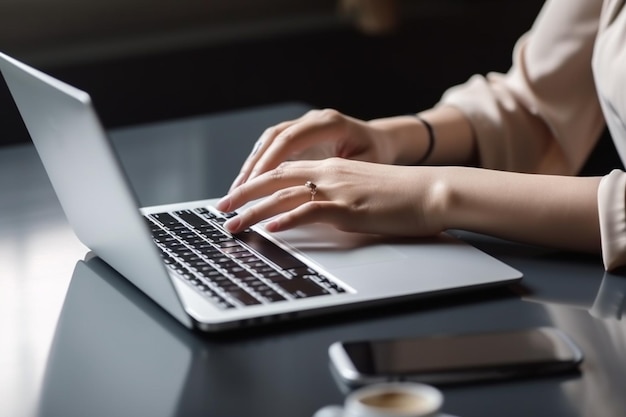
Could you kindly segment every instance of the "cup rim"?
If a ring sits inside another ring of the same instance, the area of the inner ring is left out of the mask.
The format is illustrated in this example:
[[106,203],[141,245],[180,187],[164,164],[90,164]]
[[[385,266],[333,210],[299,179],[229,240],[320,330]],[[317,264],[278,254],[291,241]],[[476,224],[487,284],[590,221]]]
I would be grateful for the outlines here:
[[349,411],[353,410],[358,414],[367,411],[373,417],[377,414],[381,416],[416,416],[415,412],[405,412],[394,410],[383,409],[375,406],[369,406],[359,401],[363,397],[378,393],[378,394],[392,391],[409,393],[413,394],[417,393],[428,401],[429,409],[420,415],[425,417],[433,415],[441,410],[443,403],[443,394],[439,389],[433,386],[421,383],[413,382],[387,382],[369,385],[352,392],[348,396],[345,401],[345,411]]

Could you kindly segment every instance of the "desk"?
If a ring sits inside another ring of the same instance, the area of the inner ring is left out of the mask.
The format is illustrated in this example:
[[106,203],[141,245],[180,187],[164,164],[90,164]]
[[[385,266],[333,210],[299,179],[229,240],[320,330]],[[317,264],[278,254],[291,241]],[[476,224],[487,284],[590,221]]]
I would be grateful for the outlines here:
[[[626,277],[604,274],[600,259],[519,245],[462,232],[461,237],[525,273],[521,286],[454,295],[383,308],[329,316],[226,335],[205,335],[189,332],[98,259],[81,262],[88,251],[72,234],[35,152],[31,145],[0,149],[0,415],[16,417],[43,416],[310,416],[322,406],[342,402],[343,394],[328,369],[327,347],[333,340],[495,330],[551,325],[566,331],[579,343],[586,356],[580,374],[487,384],[444,388],[446,413],[463,416],[623,416],[626,409],[626,323],[620,320],[626,292]],[[287,104],[129,128],[112,132],[113,139],[142,205],[148,205],[219,196],[226,191],[246,152],[266,126],[304,113],[306,106]]]

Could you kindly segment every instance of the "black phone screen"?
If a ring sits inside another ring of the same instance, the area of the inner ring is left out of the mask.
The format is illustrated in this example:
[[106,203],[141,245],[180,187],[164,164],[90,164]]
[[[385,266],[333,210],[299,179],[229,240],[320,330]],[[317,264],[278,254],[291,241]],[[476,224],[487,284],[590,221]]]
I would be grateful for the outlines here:
[[351,342],[344,342],[343,347],[358,373],[365,375],[392,375],[434,373],[450,371],[463,371],[538,366],[559,363],[578,363],[583,357],[570,339],[554,328],[536,328],[521,331],[428,337],[409,339]]

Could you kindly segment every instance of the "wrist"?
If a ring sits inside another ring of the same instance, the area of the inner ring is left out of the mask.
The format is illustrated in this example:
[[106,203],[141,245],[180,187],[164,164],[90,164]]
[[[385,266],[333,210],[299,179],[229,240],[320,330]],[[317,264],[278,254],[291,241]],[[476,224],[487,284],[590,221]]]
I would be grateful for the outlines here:
[[450,168],[446,167],[425,167],[418,169],[426,170],[431,174],[426,176],[429,184],[423,200],[423,209],[427,218],[429,218],[435,230],[440,231],[444,231],[448,229],[456,228],[454,220],[454,212],[453,207],[455,198],[454,195],[453,185],[450,180],[453,176],[449,175]]
[[375,119],[367,122],[370,127],[380,133],[379,145],[385,149],[381,152],[389,159],[385,162],[398,165],[413,165],[420,161],[427,152],[429,147],[429,131],[424,123],[414,116],[402,116],[380,119]]
[[426,196],[427,212],[442,230],[457,229],[484,232],[489,224],[495,222],[494,218],[496,214],[492,210],[493,203],[489,202],[495,191],[484,194],[490,181],[486,181],[486,176],[490,176],[494,173],[471,167],[441,166],[421,168],[431,171],[429,185]]
[[500,210],[494,208],[497,204],[506,194],[506,188],[499,187],[504,180],[499,181],[495,178],[499,175],[499,171],[491,171],[479,168],[469,167],[448,166],[444,167],[431,167],[436,173],[430,192],[434,214],[444,230],[449,229],[458,229],[479,232],[488,232],[493,224],[498,223],[497,218],[502,214]]
[[427,134],[427,146],[425,151],[421,158],[414,164],[421,165],[427,162],[430,158],[430,157],[434,150],[435,144],[435,136],[434,129],[430,122],[429,122],[420,115],[416,114],[415,116],[422,124],[426,130]]

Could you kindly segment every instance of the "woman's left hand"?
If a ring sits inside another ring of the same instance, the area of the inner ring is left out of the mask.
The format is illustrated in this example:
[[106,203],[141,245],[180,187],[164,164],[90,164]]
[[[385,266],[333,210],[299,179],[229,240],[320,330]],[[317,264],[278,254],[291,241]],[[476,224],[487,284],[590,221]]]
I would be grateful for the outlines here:
[[311,223],[327,223],[342,231],[409,236],[426,236],[436,234],[444,229],[437,214],[437,204],[432,192],[433,169],[428,167],[413,167],[386,165],[337,158],[331,158],[321,161],[291,161],[282,163],[276,168],[262,174],[235,188],[217,204],[217,208],[225,212],[234,211],[254,200],[260,200],[226,222],[225,227],[232,233],[241,232],[252,225],[273,217],[266,225],[267,231],[276,232]]

